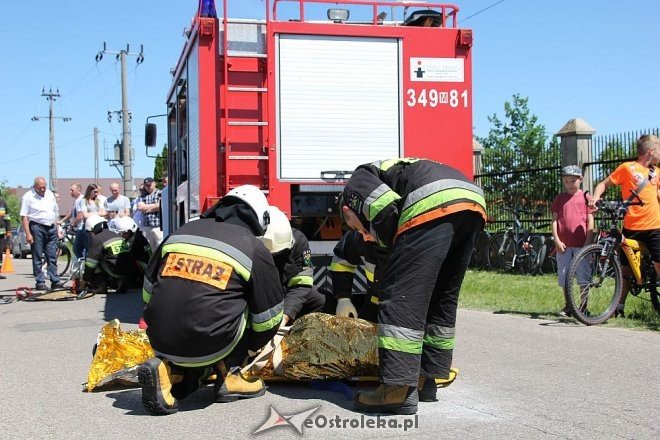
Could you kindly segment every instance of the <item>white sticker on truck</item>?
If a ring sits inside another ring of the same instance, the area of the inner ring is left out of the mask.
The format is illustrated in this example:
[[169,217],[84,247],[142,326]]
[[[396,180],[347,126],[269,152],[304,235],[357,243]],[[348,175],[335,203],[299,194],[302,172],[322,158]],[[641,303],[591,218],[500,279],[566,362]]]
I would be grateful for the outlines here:
[[460,58],[418,58],[410,57],[410,79],[414,82],[464,82],[464,59]]

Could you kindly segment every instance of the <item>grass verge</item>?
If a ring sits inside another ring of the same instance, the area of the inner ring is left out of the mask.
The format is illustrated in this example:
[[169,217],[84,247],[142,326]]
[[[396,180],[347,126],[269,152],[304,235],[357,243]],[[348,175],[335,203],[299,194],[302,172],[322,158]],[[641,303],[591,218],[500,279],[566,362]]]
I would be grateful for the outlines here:
[[[557,284],[557,275],[528,276],[469,270],[463,284],[459,300],[459,307],[468,309],[481,310],[525,316],[532,318],[538,318],[560,320],[573,319],[559,316],[559,311],[565,306],[562,291]],[[627,318],[611,318],[603,325],[607,327],[616,327],[640,330],[660,331],[660,316],[652,307],[648,294],[644,293],[638,297],[628,296],[625,309]]]

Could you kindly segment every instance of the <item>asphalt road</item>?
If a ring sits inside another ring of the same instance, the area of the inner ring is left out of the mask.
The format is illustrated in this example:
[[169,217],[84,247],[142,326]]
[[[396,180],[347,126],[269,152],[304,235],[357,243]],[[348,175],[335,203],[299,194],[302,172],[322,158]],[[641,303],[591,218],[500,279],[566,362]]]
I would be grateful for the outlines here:
[[[252,434],[268,419],[272,408],[284,417],[319,407],[302,427],[304,437],[325,438],[394,438],[409,437],[443,439],[660,439],[660,333],[583,326],[567,321],[552,321],[474,311],[459,310],[454,365],[461,370],[458,378],[451,387],[439,390],[439,402],[420,404],[418,416],[365,417],[352,410],[352,402],[339,392],[312,389],[305,384],[271,384],[265,397],[228,404],[212,403],[212,387],[204,388],[180,403],[180,413],[163,417],[149,416],[141,406],[139,389],[92,393],[81,392],[91,360],[91,350],[101,326],[110,319],[120,318],[125,329],[135,329],[141,305],[140,292],[132,291],[128,294],[100,296],[74,302],[16,302],[0,305],[0,439],[74,439],[107,438],[119,439],[238,438],[301,438],[291,424]],[[0,295],[11,296],[18,285],[33,286],[30,260],[14,260],[15,273],[0,281]],[[412,425],[406,432],[403,424]]]

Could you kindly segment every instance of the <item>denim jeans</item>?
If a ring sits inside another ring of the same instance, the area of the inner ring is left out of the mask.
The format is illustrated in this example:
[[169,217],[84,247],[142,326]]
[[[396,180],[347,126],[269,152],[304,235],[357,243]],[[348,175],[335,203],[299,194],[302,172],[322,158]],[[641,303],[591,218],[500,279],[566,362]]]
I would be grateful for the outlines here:
[[73,247],[73,251],[76,257],[77,258],[81,258],[85,256],[88,252],[89,246],[89,234],[83,229],[79,229],[75,231],[75,235]]
[[45,284],[44,275],[42,269],[43,263],[42,256],[45,256],[47,265],[48,276],[52,284],[59,283],[60,279],[57,272],[57,239],[58,241],[57,229],[54,225],[50,226],[44,226],[30,221],[29,227],[34,240],[31,247],[33,274],[37,284]]

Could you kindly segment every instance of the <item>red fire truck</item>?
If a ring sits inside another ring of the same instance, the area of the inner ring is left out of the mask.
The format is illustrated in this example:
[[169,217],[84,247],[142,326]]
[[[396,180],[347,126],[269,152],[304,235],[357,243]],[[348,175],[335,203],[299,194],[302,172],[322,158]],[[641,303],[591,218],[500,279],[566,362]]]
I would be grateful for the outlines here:
[[[471,29],[458,29],[458,7],[450,4],[364,0],[326,2],[319,0],[265,0],[265,19],[229,19],[228,0],[223,0],[218,15],[214,1],[201,0],[173,75],[167,101],[169,164],[168,206],[163,209],[171,230],[199,215],[232,188],[245,184],[257,185],[308,237],[314,254],[329,255],[340,232],[335,199],[352,170],[362,163],[394,157],[422,157],[453,165],[470,176],[473,172],[472,119]],[[147,123],[147,145],[155,145],[155,125]]]

